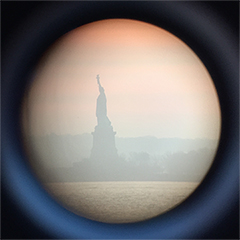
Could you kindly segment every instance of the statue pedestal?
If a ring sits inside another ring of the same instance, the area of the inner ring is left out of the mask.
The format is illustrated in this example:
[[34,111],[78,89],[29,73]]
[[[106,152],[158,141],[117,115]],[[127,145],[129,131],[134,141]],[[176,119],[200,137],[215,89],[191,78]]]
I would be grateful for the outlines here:
[[103,163],[109,161],[113,161],[117,159],[118,158],[116,146],[115,148],[115,136],[116,132],[114,132],[112,127],[111,125],[105,126],[103,126],[97,125],[94,132],[92,132],[93,138],[93,147],[91,151],[91,159],[96,160]]

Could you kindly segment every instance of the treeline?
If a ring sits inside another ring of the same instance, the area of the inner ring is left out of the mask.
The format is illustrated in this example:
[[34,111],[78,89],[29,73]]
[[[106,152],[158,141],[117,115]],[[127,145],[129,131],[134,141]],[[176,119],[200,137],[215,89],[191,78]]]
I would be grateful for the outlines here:
[[210,167],[215,154],[214,150],[206,148],[202,148],[202,149],[186,152],[181,151],[173,153],[167,153],[163,155],[151,155],[146,152],[131,152],[128,157],[122,155],[117,159],[93,159],[87,158],[79,162],[73,163],[72,167],[62,167],[47,169],[45,169],[45,174],[44,179],[49,182],[88,181],[189,181],[193,182],[194,181],[198,182],[202,179]]
[[[37,159],[45,164],[48,168],[55,167],[71,167],[73,163],[83,161],[83,159],[89,158],[91,151],[93,142],[92,135],[88,133],[83,134],[73,135],[68,134],[64,135],[51,134],[37,137],[30,137],[28,142],[26,145],[30,146],[32,158]],[[179,152],[185,152],[198,151],[205,148],[214,149],[217,147],[217,141],[209,139],[191,139],[169,138],[157,138],[153,136],[144,136],[146,137],[124,138],[116,137],[115,142],[119,157],[127,161],[131,161],[137,158],[140,162],[142,158],[148,158],[152,161],[154,157],[159,159],[168,152],[171,154]]]

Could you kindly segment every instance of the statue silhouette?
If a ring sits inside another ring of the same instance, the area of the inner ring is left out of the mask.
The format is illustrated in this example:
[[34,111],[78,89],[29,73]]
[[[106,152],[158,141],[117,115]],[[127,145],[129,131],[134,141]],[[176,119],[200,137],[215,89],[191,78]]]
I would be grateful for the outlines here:
[[101,85],[99,80],[100,78],[98,74],[97,76],[97,82],[99,86],[99,90],[100,94],[97,99],[97,103],[96,114],[98,125],[101,126],[111,125],[111,123],[107,116],[106,96],[105,93],[104,89]]
[[105,92],[99,80],[100,78],[98,74],[97,76],[97,82],[99,87],[99,91],[100,93],[97,99],[96,114],[98,124],[95,128],[94,132],[92,132],[93,138],[93,146],[91,152],[91,159],[95,161],[95,165],[101,167],[99,166],[103,164],[106,167],[114,160],[118,159],[117,150],[115,146],[115,136],[116,132],[113,131],[113,126],[112,128],[111,123],[107,116],[107,108],[106,104],[107,102]]

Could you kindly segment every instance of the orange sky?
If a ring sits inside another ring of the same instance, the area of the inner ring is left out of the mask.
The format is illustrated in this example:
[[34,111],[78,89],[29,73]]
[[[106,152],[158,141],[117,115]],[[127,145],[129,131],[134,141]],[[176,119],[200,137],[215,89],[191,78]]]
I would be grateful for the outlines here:
[[187,45],[170,33],[153,25],[137,21],[117,19],[113,20],[104,20],[85,25],[70,32],[59,39],[41,60],[35,74],[35,80],[30,89],[28,110],[32,113],[28,117],[31,135],[42,135],[51,133],[62,134],[68,133],[73,134],[89,133],[93,131],[97,122],[95,114],[96,108],[96,100],[99,95],[96,75],[100,73],[100,80],[107,96],[108,115],[114,129],[119,137],[132,137],[150,135],[158,137],[205,138],[218,138],[220,126],[220,111],[216,91],[209,75],[206,69],[199,59]]

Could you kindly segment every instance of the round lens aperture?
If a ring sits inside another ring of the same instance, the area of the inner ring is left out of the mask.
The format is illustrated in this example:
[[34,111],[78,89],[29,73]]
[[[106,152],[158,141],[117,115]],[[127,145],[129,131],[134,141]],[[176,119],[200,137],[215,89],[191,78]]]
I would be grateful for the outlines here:
[[218,146],[221,125],[220,108],[217,93],[210,75],[204,65],[194,52],[180,39],[163,29],[147,23],[129,19],[109,19],[86,24],[69,32],[56,41],[43,56],[35,69],[32,83],[25,94],[22,110],[22,125],[25,147],[31,167],[47,191],[66,208],[84,217],[106,223],[126,223],[142,221],[159,215],[177,206],[189,196],[201,182],[211,166]]

